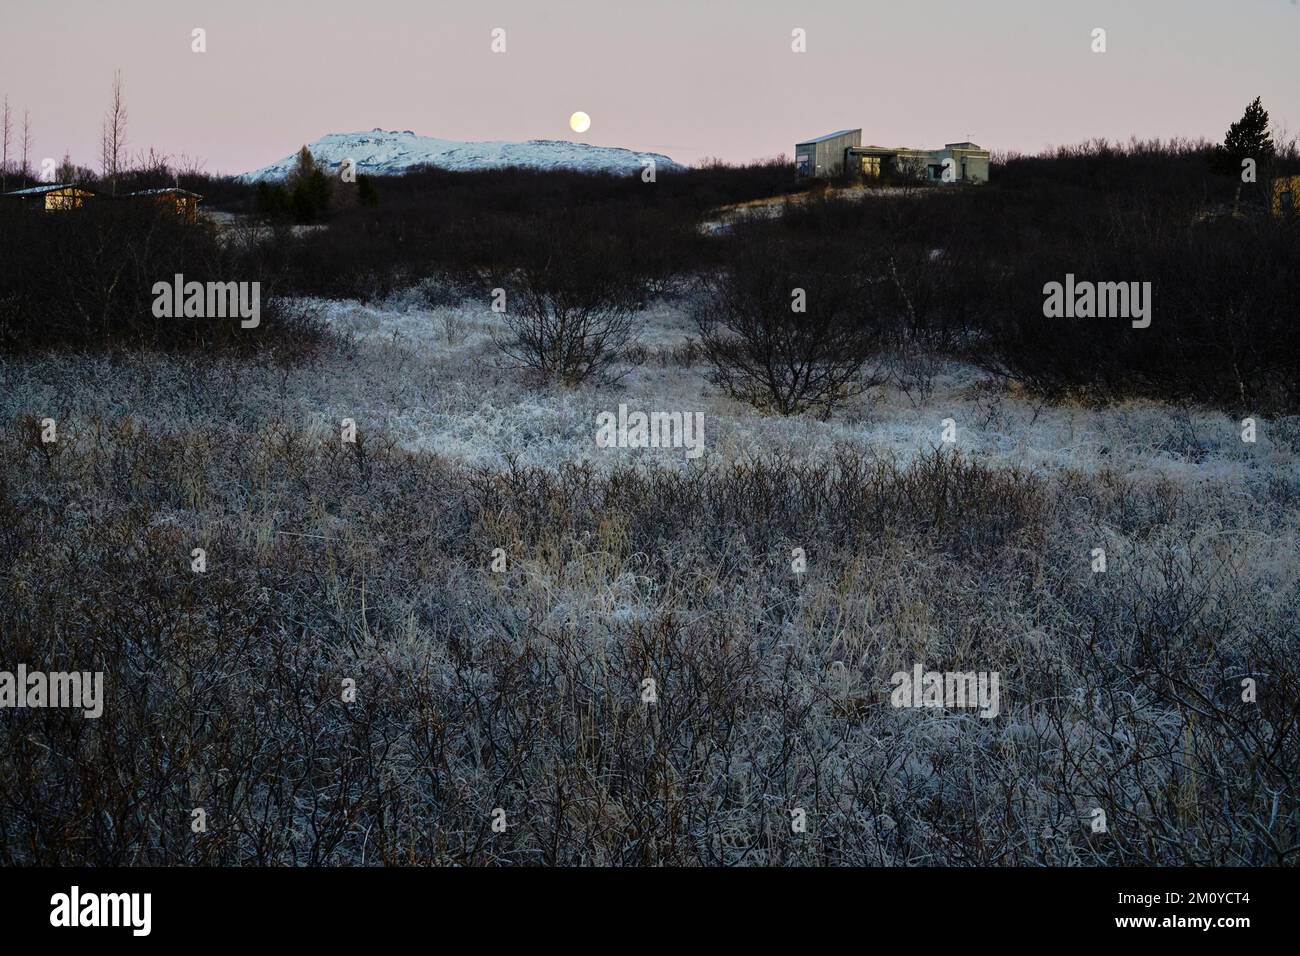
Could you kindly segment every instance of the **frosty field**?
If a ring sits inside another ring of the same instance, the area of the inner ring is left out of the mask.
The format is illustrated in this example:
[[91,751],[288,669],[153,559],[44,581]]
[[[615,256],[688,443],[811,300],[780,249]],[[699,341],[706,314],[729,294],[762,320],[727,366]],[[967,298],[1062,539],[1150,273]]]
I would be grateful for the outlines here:
[[[32,355],[0,359],[0,621],[26,657],[107,672],[102,720],[54,716],[0,736],[5,756],[33,770],[2,785],[6,863],[530,862],[575,863],[1283,863],[1293,854],[1297,641],[1300,421],[1259,418],[1255,443],[1242,442],[1241,423],[1217,412],[1133,402],[1101,408],[1037,403],[963,365],[940,365],[930,395],[881,386],[825,420],[766,417],[719,394],[692,356],[687,302],[660,301],[639,316],[641,349],[616,383],[540,388],[498,363],[496,317],[484,302],[429,309],[412,293],[382,303],[314,302],[338,336],[307,366],[154,354]],[[595,417],[618,407],[704,412],[705,454],[693,462],[681,450],[597,448]],[[1000,673],[1000,713],[891,707],[890,675],[913,668]],[[193,805],[207,807],[208,831],[194,840],[185,821]],[[58,837],[66,822],[93,815],[113,824]],[[45,417],[58,422],[56,444],[36,438]],[[339,440],[343,418],[357,423],[355,446]],[[956,424],[956,443],[941,442],[944,418]]]
[[1239,496],[1297,470],[1300,417],[1259,418],[1255,443],[1242,442],[1242,423],[1216,411],[1134,400],[1096,408],[1046,403],[1006,390],[972,367],[937,360],[933,394],[915,399],[894,385],[877,389],[825,422],[810,416],[766,416],[723,395],[708,383],[704,364],[681,352],[693,335],[686,302],[660,302],[640,316],[644,361],[620,366],[617,383],[570,389],[535,389],[502,363],[491,339],[503,326],[485,302],[438,308],[422,307],[411,293],[378,306],[349,301],[309,301],[344,338],[315,365],[286,369],[227,359],[144,357],[3,359],[5,415],[59,413],[55,417],[126,417],[147,427],[165,429],[197,425],[251,429],[270,421],[288,421],[314,434],[336,433],[342,418],[353,418],[361,432],[383,433],[405,450],[431,452],[469,465],[501,467],[508,458],[530,466],[587,463],[600,470],[631,465],[686,467],[685,456],[666,450],[597,449],[594,442],[596,415],[625,403],[634,408],[704,411],[709,465],[790,454],[805,462],[825,462],[842,446],[908,463],[916,454],[942,446],[943,419],[954,419],[957,441],[946,448],[987,464],[1051,472],[1062,468],[1091,475],[1103,470],[1139,480],[1168,479],[1188,488],[1231,486]]

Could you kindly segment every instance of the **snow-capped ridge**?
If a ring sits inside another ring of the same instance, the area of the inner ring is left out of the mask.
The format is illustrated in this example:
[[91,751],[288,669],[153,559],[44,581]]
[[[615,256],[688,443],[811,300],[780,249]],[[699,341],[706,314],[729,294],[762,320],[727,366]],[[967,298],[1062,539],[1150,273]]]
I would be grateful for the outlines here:
[[[411,131],[388,131],[376,128],[370,131],[328,134],[306,146],[318,164],[328,169],[337,169],[346,158],[353,160],[359,173],[373,175],[398,175],[426,165],[454,171],[513,167],[533,169],[562,169],[594,172],[641,173],[647,160],[653,160],[657,171],[682,168],[670,158],[662,154],[559,140],[499,141],[455,141],[417,135]],[[245,182],[277,181],[286,178],[296,166],[297,150],[282,160],[238,177]]]

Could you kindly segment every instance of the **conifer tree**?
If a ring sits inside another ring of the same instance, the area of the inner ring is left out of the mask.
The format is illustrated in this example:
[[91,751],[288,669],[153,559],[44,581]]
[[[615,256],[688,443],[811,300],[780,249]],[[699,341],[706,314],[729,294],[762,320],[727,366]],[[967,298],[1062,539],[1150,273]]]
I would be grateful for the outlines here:
[[[1270,165],[1275,153],[1275,147],[1269,131],[1270,124],[1269,115],[1262,105],[1260,97],[1256,97],[1247,107],[1241,119],[1231,124],[1222,143],[1213,148],[1210,158],[1212,169],[1219,174],[1238,177],[1232,213],[1237,214],[1243,184],[1257,182]],[[1246,179],[1244,160],[1254,160],[1253,178]]]

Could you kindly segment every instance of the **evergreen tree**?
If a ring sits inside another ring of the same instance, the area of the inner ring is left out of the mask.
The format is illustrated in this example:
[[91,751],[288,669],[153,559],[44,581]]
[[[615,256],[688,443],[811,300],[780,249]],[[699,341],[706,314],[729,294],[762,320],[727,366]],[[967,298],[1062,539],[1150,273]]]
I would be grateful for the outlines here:
[[324,216],[329,206],[331,194],[330,180],[317,165],[309,150],[304,144],[298,155],[296,168],[289,177],[290,199],[289,204],[294,220],[299,223],[312,223]]
[[313,218],[318,218],[324,215],[330,204],[332,191],[330,178],[320,169],[315,169],[308,178],[306,182],[308,194],[310,198]]
[[1259,181],[1275,156],[1275,147],[1269,131],[1270,125],[1269,115],[1262,105],[1261,99],[1257,97],[1247,107],[1241,119],[1231,124],[1222,143],[1215,146],[1210,155],[1211,170],[1221,175],[1238,177],[1234,212],[1240,197],[1242,184],[1247,181],[1242,178],[1244,160],[1251,159],[1255,164],[1255,178],[1252,182]]
[[1257,164],[1263,165],[1274,156],[1275,148],[1269,130],[1270,126],[1269,115],[1262,105],[1261,98],[1257,97],[1246,109],[1241,120],[1231,124],[1219,149],[1226,158],[1233,161],[1234,171],[1239,170],[1243,158],[1254,158]]
[[316,166],[314,158],[305,144],[300,150],[297,156],[297,164],[293,173],[290,177],[295,183],[307,179],[316,170]]
[[[1247,107],[1241,119],[1231,124],[1222,143],[1215,146],[1210,155],[1211,170],[1219,174],[1237,178],[1233,207],[1233,215],[1238,212],[1243,184],[1253,184],[1263,179],[1275,153],[1275,147],[1269,131],[1270,123],[1268,112],[1263,108],[1261,98],[1257,97]],[[1246,180],[1244,162],[1247,158],[1254,161],[1253,178]]]
[[289,196],[284,186],[280,184],[271,185],[265,182],[259,182],[257,188],[257,207],[260,213],[265,217],[272,220],[281,220],[287,217],[290,211],[290,201]]
[[361,205],[369,207],[374,207],[378,205],[378,194],[370,177],[363,175],[359,175],[357,180],[358,190],[358,198]]

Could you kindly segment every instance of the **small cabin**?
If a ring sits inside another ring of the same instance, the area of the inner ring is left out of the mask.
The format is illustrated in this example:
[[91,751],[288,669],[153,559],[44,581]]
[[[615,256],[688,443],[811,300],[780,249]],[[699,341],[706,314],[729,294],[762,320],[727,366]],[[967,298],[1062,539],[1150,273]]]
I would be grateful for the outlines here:
[[13,191],[0,194],[0,199],[8,200],[46,211],[62,211],[82,208],[89,200],[95,198],[95,193],[78,184],[50,184]]
[[197,206],[203,197],[196,193],[176,187],[161,188],[139,191],[128,194],[125,198],[154,202],[159,208],[173,213],[188,223],[197,222]]

